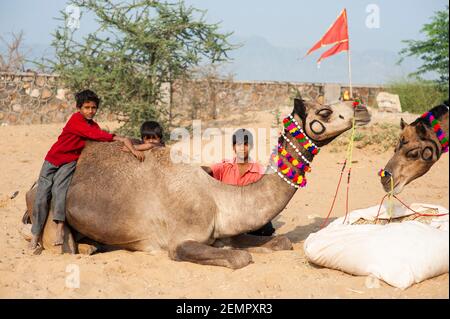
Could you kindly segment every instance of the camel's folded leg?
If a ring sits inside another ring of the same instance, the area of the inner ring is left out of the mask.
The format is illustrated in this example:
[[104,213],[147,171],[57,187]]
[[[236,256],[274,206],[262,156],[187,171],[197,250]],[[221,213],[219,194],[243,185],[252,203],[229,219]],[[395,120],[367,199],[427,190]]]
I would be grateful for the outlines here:
[[[65,223],[64,230],[64,240],[63,245],[57,246],[52,246],[56,238],[56,223],[53,222],[53,209],[51,208],[44,226],[41,241],[44,248],[56,253],[65,253],[76,254],[79,249],[81,253],[91,254],[97,249],[94,247],[79,247],[78,248],[71,229]],[[21,233],[27,241],[31,240],[31,224],[27,224],[33,222],[32,212],[37,189],[36,182],[26,194],[26,199],[27,209],[22,219],[22,223],[26,224],[21,228]]]
[[77,251],[79,254],[90,255],[94,254],[95,252],[99,251],[100,247],[100,245],[96,242],[92,240],[80,233],[72,229],[72,233],[76,243],[77,243]]
[[172,259],[180,261],[187,261],[200,264],[222,266],[234,269],[238,269],[246,266],[252,262],[252,257],[248,252],[240,250],[226,249],[215,248],[208,245],[193,241],[187,241],[180,244],[168,253]]
[[91,255],[96,252],[98,248],[94,245],[87,243],[77,243],[74,233],[70,227],[65,224],[64,229],[64,242],[62,246],[52,246],[55,239],[56,231],[56,224],[52,221],[48,219],[46,225],[44,229],[43,238],[44,248],[50,250],[54,252],[74,254],[79,254]]
[[71,229],[65,223],[64,228],[64,238],[63,245],[57,246],[52,245],[56,239],[56,223],[52,219],[53,213],[54,212],[50,211],[49,216],[46,221],[43,231],[42,236],[42,240],[43,248],[50,251],[57,253],[63,253],[76,254],[77,252],[76,242],[75,241]]
[[33,226],[30,224],[21,224],[20,229],[19,227],[19,232],[26,241],[30,242],[32,238],[31,227]]
[[77,252],[80,254],[87,255],[91,255],[97,252],[98,248],[94,245],[87,244],[83,243],[78,243],[77,246]]
[[264,236],[259,236],[244,234],[242,234],[237,236],[231,237],[227,242],[231,247],[240,249],[244,249],[251,252],[258,253],[263,253],[284,250],[292,250],[293,248],[291,241],[285,236],[280,235],[272,237]]

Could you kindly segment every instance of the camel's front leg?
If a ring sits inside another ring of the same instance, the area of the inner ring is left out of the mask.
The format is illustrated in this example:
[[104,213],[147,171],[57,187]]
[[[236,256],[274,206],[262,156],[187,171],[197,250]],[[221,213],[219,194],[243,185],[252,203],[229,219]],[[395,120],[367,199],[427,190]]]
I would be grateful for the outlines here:
[[193,241],[185,241],[177,246],[169,252],[170,257],[175,260],[182,261],[187,261],[200,264],[222,266],[234,269],[238,269],[246,266],[252,262],[252,257],[248,252],[240,250],[215,248],[208,245]]
[[284,250],[292,250],[293,248],[291,241],[285,236],[280,235],[280,236],[269,237],[267,236],[259,236],[244,234],[240,234],[242,235],[235,236],[228,239],[227,244],[234,248],[243,249],[251,252],[258,253],[263,253]]

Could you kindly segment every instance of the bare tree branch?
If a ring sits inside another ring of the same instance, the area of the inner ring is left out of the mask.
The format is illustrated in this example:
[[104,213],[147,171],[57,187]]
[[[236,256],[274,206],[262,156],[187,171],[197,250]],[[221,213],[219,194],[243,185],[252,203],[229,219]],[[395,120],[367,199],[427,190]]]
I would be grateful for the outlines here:
[[0,36],[0,41],[3,46],[7,49],[0,51],[0,71],[7,72],[21,72],[25,71],[26,54],[23,53],[22,48],[24,36],[23,30],[18,33],[10,33],[12,39],[9,41],[4,38],[5,37]]

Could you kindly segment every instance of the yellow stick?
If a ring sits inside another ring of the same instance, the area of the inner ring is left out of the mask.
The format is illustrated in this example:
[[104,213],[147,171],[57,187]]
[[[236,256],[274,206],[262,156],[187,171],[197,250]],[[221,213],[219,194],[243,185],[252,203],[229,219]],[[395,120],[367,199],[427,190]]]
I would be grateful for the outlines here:
[[352,132],[347,150],[347,160],[349,165],[349,169],[351,168],[352,164],[352,160],[354,144],[355,132],[356,132],[355,123],[355,117],[353,117],[352,126]]
[[390,184],[391,188],[390,192],[388,196],[388,213],[390,220],[393,216],[393,200],[392,198],[394,194],[394,184],[392,175],[390,175]]

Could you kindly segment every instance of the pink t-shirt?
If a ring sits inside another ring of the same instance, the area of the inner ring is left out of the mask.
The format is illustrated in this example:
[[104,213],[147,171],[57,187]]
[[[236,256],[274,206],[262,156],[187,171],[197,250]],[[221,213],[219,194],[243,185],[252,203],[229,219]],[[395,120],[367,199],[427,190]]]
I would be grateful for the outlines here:
[[251,162],[245,173],[241,177],[239,170],[239,168],[236,162],[236,158],[232,161],[227,161],[225,160],[221,163],[215,164],[210,167],[213,173],[213,177],[227,184],[243,186],[256,182],[261,179],[265,171],[264,167],[258,163],[254,162]]

